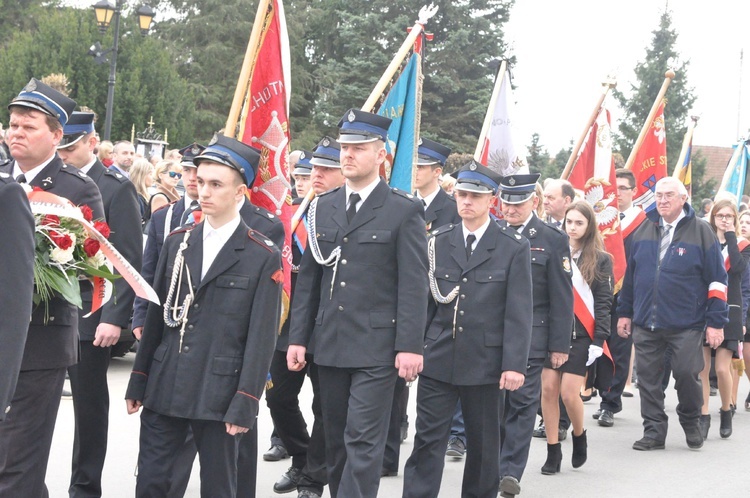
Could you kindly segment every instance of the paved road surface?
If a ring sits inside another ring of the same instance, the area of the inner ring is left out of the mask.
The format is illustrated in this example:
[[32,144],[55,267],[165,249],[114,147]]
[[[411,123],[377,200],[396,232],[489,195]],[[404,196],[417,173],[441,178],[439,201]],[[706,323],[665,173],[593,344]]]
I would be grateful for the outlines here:
[[[687,449],[675,412],[676,396],[672,388],[668,388],[667,409],[671,423],[666,450],[649,453],[637,452],[631,449],[632,442],[642,436],[637,396],[625,399],[623,413],[617,414],[614,428],[598,427],[590,415],[598,408],[598,397],[586,403],[586,420],[589,444],[589,460],[583,467],[573,470],[570,464],[571,438],[563,442],[563,464],[561,473],[553,476],[543,476],[539,471],[546,457],[546,442],[539,439],[533,439],[529,463],[522,484],[522,497],[688,497],[745,496],[747,470],[750,463],[750,412],[744,412],[744,400],[750,385],[745,377],[740,385],[740,409],[734,419],[734,434],[727,441],[719,438],[718,397],[711,399],[712,425],[708,440],[701,451]],[[134,355],[130,354],[124,358],[113,360],[109,373],[111,398],[109,450],[104,470],[103,497],[108,498],[133,497],[135,485],[134,470],[137,456],[139,424],[138,416],[127,416],[123,398]],[[53,445],[47,479],[51,498],[67,496],[73,433],[73,410],[71,400],[62,400]],[[273,483],[290,464],[290,460],[273,463],[263,462],[259,456],[258,498],[278,497],[272,490]],[[446,462],[440,498],[459,498],[463,463],[449,458]],[[394,498],[401,496],[403,480],[400,475],[381,480],[379,497]],[[260,417],[259,449],[261,453],[267,449],[271,426],[270,416],[263,400]],[[412,390],[409,409],[411,425],[409,437],[401,448],[401,469],[412,448],[413,422],[415,417],[416,383]],[[198,467],[196,463],[186,497],[199,497]],[[310,422],[311,390],[307,382],[303,391],[303,407]],[[296,498],[296,494],[292,493],[286,497]]]

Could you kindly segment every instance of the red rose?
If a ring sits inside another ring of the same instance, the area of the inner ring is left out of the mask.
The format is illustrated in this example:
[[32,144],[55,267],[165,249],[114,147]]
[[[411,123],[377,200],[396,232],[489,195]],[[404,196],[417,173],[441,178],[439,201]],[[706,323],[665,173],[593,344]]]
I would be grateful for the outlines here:
[[73,242],[70,236],[66,234],[61,234],[58,232],[50,232],[50,237],[55,244],[62,250],[67,250],[72,246]]
[[110,234],[110,229],[107,223],[103,221],[96,221],[94,224],[94,228],[101,233],[101,235],[105,237],[105,238],[109,238]]
[[57,215],[53,215],[49,214],[43,217],[42,222],[43,225],[53,227],[59,227],[60,223],[60,219]]
[[91,238],[87,238],[84,242],[83,247],[84,251],[88,257],[92,257],[96,255],[100,248],[100,243],[96,240]]
[[93,218],[93,213],[92,209],[88,206],[87,205],[84,205],[80,206],[81,211],[85,220],[91,222]]

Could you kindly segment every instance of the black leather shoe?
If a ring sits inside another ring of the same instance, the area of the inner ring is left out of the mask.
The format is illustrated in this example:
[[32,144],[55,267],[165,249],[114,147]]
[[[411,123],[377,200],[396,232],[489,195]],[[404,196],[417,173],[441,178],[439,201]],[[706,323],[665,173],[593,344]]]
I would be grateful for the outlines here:
[[551,475],[560,472],[561,462],[562,458],[561,443],[551,444],[547,443],[547,459],[540,472],[544,475]]
[[700,415],[699,424],[700,429],[702,437],[703,437],[704,441],[708,439],[707,438],[711,423],[711,418],[709,414],[704,415]]
[[720,438],[727,438],[731,436],[732,432],[732,422],[733,412],[730,410],[725,411],[720,409]]
[[463,458],[466,451],[465,443],[460,439],[456,437],[453,437],[449,440],[446,451],[446,456],[450,456],[458,459]]
[[499,488],[500,494],[501,497],[506,498],[513,497],[521,493],[521,489],[519,481],[515,477],[511,476],[506,476],[502,478]]
[[381,477],[393,477],[398,476],[398,470],[390,470],[383,468],[381,470]]
[[599,419],[601,414],[603,410],[600,407],[592,416],[593,419],[597,420]]
[[598,425],[605,427],[612,427],[614,424],[614,415],[612,411],[606,410],[602,410],[602,411],[598,420]]
[[688,447],[692,449],[698,449],[703,446],[704,440],[698,423],[694,424],[696,425],[683,427],[685,434]]
[[633,444],[633,450],[643,451],[660,450],[665,449],[665,443],[662,441],[658,441],[654,439],[648,437],[644,437]]
[[289,458],[288,452],[283,446],[279,445],[272,445],[267,452],[263,454],[263,460],[272,462],[279,461],[283,459]]
[[290,467],[273,486],[274,492],[281,494],[295,491],[302,475],[302,470],[294,467]]
[[546,438],[546,432],[544,422],[543,424],[543,420],[536,429],[534,429],[533,433],[533,437],[538,438]]
[[73,398],[72,392],[69,390],[64,388],[62,391],[61,395],[61,399],[64,399],[69,400]]

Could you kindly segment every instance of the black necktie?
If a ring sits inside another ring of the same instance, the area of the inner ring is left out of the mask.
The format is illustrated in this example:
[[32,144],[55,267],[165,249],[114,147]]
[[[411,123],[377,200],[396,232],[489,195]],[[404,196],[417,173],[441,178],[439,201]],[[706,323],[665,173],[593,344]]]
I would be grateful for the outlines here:
[[466,254],[467,260],[469,259],[472,253],[473,252],[472,247],[476,239],[476,236],[472,233],[471,233],[467,235],[466,240]]
[[626,216],[625,213],[621,213],[623,212],[619,213],[620,220],[623,220],[625,217]]
[[356,205],[360,200],[361,198],[359,194],[355,192],[352,192],[349,197],[349,206],[346,212],[347,216],[347,220],[350,224],[357,211]]
[[24,174],[21,174],[16,177],[16,182],[20,184],[24,184],[27,183],[27,180]]
[[199,204],[198,200],[193,200],[188,208],[183,214],[182,218],[181,219],[181,224],[184,224],[187,220],[190,214],[194,211],[200,207]]

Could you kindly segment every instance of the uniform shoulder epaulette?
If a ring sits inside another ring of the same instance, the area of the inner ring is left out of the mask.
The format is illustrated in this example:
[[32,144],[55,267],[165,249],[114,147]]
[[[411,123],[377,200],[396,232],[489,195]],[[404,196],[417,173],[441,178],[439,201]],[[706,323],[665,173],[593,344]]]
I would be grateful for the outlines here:
[[9,180],[11,177],[11,175],[7,173],[3,172],[0,172],[0,180],[4,180],[2,181]]
[[416,202],[416,197],[412,194],[410,193],[394,187],[391,187],[391,191],[396,194],[409,200],[412,201]]
[[181,199],[180,199],[176,201],[173,201],[167,204],[162,206],[155,210],[152,214],[152,216],[157,213],[166,209],[170,206],[172,206],[177,203],[183,200]]
[[264,248],[270,252],[273,252],[275,245],[270,239],[261,233],[252,229],[248,229],[248,238]]
[[442,234],[447,233],[453,230],[458,225],[454,224],[447,224],[449,225],[444,225],[435,229],[430,231],[429,234],[434,237],[435,236]]
[[514,240],[519,243],[526,238],[521,235],[514,229],[507,226],[500,226],[501,233],[509,238]]
[[255,206],[255,212],[261,215],[266,218],[270,219],[271,220],[275,220],[277,217],[272,213],[264,208],[257,206]]
[[175,229],[168,234],[168,238],[174,235],[191,231],[198,225],[194,223],[188,223],[190,224],[185,224]]
[[318,194],[316,194],[317,197],[321,197],[338,191],[338,190],[342,188],[341,186],[337,187],[336,187],[322,193]]
[[109,168],[105,168],[105,170],[104,175],[115,179],[120,183],[124,183],[128,181],[129,181],[125,176],[118,172],[113,171]]
[[65,164],[63,164],[60,170],[61,172],[66,173],[84,182],[89,181],[93,182],[93,180],[85,173],[74,167],[69,166]]

